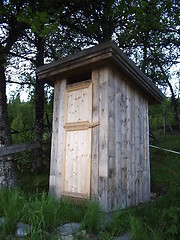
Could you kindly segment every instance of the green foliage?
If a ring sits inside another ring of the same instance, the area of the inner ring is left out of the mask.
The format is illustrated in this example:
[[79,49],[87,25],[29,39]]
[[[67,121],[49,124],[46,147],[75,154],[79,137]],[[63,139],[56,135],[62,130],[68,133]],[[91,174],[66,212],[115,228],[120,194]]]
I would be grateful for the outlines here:
[[2,236],[3,238],[8,234],[15,231],[15,226],[18,220],[21,219],[22,215],[21,212],[23,207],[26,203],[26,201],[23,193],[16,189],[12,190],[6,189],[4,189],[0,191],[0,199],[1,209],[0,214],[5,217],[5,223],[3,224],[2,231]]
[[17,189],[13,190],[5,189],[0,190],[0,216],[5,216],[5,222],[3,226],[2,232],[0,232],[0,237],[4,237],[10,234],[13,236],[15,232],[15,228],[18,221],[21,221],[31,226],[30,239],[51,239],[50,235],[52,235],[57,232],[56,228],[61,224],[68,222],[82,222],[82,225],[87,228],[89,232],[95,232],[99,229],[102,214],[100,210],[99,204],[97,202],[91,203],[87,201],[84,202],[81,207],[73,203],[68,200],[58,201],[51,197],[45,192],[39,193],[38,192],[25,195],[23,192]]
[[[32,142],[34,137],[34,123],[35,119],[34,98],[32,94],[31,101],[27,102],[21,102],[18,96],[15,98],[11,99],[8,105],[8,111],[11,128],[13,144],[18,144]],[[42,156],[44,167],[45,165],[47,170],[49,167],[49,158],[51,129],[52,117],[52,95],[45,98],[44,115],[44,121],[43,144],[43,154]],[[25,151],[27,152],[18,153],[14,155],[17,164],[16,164],[18,171],[22,173],[25,172],[32,172],[32,167],[33,151]]]
[[112,236],[118,236],[123,233],[127,231],[130,227],[129,221],[129,217],[128,210],[124,210],[121,209],[117,210],[117,211],[113,213],[113,216],[112,221],[108,224],[107,225],[106,230],[112,234]]
[[19,178],[18,185],[22,191],[26,194],[30,192],[30,193],[34,194],[37,192],[37,188],[39,193],[44,192],[42,191],[48,192],[49,187],[48,183],[49,177],[49,172],[44,172],[40,174],[40,173],[38,174],[27,171],[24,171],[19,173]]
[[105,218],[104,214],[103,214],[98,202],[94,200],[93,202],[88,204],[87,207],[83,220],[82,225],[82,227],[87,228],[89,233],[96,233],[101,229],[102,225],[104,222]]
[[[21,102],[18,96],[14,99],[11,99],[10,103],[8,105],[8,111],[11,128],[13,145],[14,144],[18,144],[32,142],[33,140],[34,116],[35,116],[34,112],[34,108],[32,102]],[[18,171],[22,172],[26,170],[30,170],[31,168],[31,160],[32,154],[29,152],[24,152],[19,154],[19,153],[14,155],[17,164],[16,165]]]
[[45,192],[25,195],[22,191],[18,190],[12,190],[4,189],[0,191],[0,201],[1,205],[0,212],[0,216],[5,216],[5,224],[3,225],[2,234],[0,231],[0,237],[8,236],[6,235],[10,234],[14,235],[16,223],[19,221],[23,221],[25,223],[30,225],[31,227],[30,239],[46,239],[49,235],[49,234],[54,232],[57,226],[68,221],[81,221],[83,216],[82,217],[81,211],[78,206],[67,201],[66,202],[58,201],[53,198],[49,196]]
[[160,215],[159,224],[161,227],[161,231],[164,236],[167,236],[167,238],[171,239],[178,236],[179,228],[180,208],[171,207],[167,209],[164,209]]
[[[35,114],[34,103],[34,96],[32,95],[30,101],[26,102],[21,102],[18,96],[15,98],[11,99],[8,105],[8,111],[9,119],[11,127],[12,135],[12,139],[14,144],[29,142],[33,141],[34,129]],[[45,141],[49,136],[48,121],[49,121],[50,126],[51,128],[53,109],[52,111],[53,105],[53,96],[52,93],[49,97],[45,97],[44,112],[44,125],[45,125],[43,137]],[[48,120],[47,119],[48,116]]]
[[168,126],[171,126],[176,129],[176,123],[174,117],[173,107],[170,98],[165,98],[163,102],[163,103],[157,105],[153,105],[149,107],[149,119],[150,127],[153,131],[156,130],[156,131],[159,130],[163,129],[164,119],[164,109],[166,113],[166,120],[167,130],[170,131],[170,127]]
[[145,227],[142,219],[138,219],[137,217],[130,215],[129,218],[130,222],[130,226],[132,237],[135,240],[144,239],[148,239],[148,233],[146,228]]
[[21,102],[19,98],[17,96],[14,100],[13,98],[8,105],[8,111],[10,123],[11,124],[12,134],[14,131],[14,135],[13,133],[12,136],[13,143],[17,144],[20,143],[29,142],[33,140],[33,134],[34,118],[35,114],[34,112],[34,108],[32,102]]
[[58,225],[56,224],[60,223],[58,222],[59,208],[59,203],[52,198],[48,196],[47,195],[47,194],[43,192],[43,193],[30,196],[29,195],[28,202],[24,207],[23,210],[23,215],[22,220],[30,225],[31,225],[31,239],[37,239],[38,237],[43,238],[49,233],[47,232],[51,230]]
[[[151,159],[151,184],[152,192],[156,194],[156,199],[146,204],[124,210],[120,209],[112,215],[112,219],[107,224],[105,215],[96,201],[91,203],[88,201],[83,202],[81,206],[75,204],[66,199],[62,201],[57,201],[46,193],[35,191],[37,187],[42,190],[45,186],[47,190],[48,176],[41,175],[37,176],[32,174],[30,175],[24,174],[21,186],[25,191],[4,189],[0,191],[0,216],[5,216],[6,221],[0,233],[0,239],[6,238],[7,235],[14,236],[16,222],[21,221],[31,225],[31,231],[29,239],[56,239],[57,235],[57,226],[63,223],[77,221],[82,223],[82,228],[86,229],[88,233],[97,235],[99,239],[112,239],[119,236],[124,233],[129,232],[133,239],[148,239],[152,240],[169,239],[179,239],[180,230],[180,156],[175,154],[155,149],[151,149],[150,153]],[[180,151],[179,143],[180,139],[179,131],[175,130],[175,136],[168,130],[165,142],[163,139],[162,132],[162,123],[157,124],[154,120],[156,113],[161,113],[165,106],[167,110],[167,114],[171,113],[171,107],[169,99],[166,99],[163,105],[150,107],[150,124],[152,124],[155,136],[157,136],[158,142],[152,139],[151,142],[159,146],[177,151]],[[15,108],[11,109],[12,116],[16,113]],[[83,239],[83,236],[77,234],[77,239]]]

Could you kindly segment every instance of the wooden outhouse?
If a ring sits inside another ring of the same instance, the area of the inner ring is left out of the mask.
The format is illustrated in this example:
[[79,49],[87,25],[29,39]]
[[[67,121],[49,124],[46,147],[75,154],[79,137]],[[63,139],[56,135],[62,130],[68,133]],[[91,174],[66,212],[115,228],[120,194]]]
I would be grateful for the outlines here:
[[110,41],[82,51],[41,67],[37,69],[37,74],[40,79],[44,80],[54,86],[54,97],[53,126],[51,152],[50,177],[50,192],[57,197],[68,197],[80,200],[86,198],[98,200],[103,210],[108,212],[116,209],[136,205],[150,200],[150,173],[149,150],[149,137],[148,104],[159,103],[163,100],[163,95],[153,83],[137,68],[133,62],[129,60],[113,42]]

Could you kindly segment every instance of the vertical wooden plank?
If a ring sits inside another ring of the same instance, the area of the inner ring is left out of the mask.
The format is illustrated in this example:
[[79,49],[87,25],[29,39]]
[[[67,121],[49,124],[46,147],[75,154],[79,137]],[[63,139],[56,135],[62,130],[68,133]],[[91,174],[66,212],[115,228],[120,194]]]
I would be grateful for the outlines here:
[[116,188],[115,203],[115,207],[116,211],[120,206],[121,208],[121,184],[120,186],[121,168],[120,170],[121,165],[120,160],[121,162],[121,92],[120,90],[121,86],[121,82],[119,78],[116,73],[115,77],[114,82],[115,80],[115,184]]
[[150,171],[149,154],[149,131],[148,114],[148,103],[146,99],[144,99],[144,106],[143,104],[144,112],[144,117],[143,121],[144,127],[144,161],[143,181],[143,201],[146,202],[150,200]]
[[132,101],[131,96],[131,88],[127,85],[126,103],[126,112],[127,122],[126,130],[127,128],[126,139],[126,145],[127,163],[127,206],[131,206],[132,204],[132,140],[131,133],[132,135],[131,122],[132,115],[131,108]]
[[52,144],[51,147],[51,154],[50,175],[50,193],[54,194],[56,197],[60,197],[61,187],[60,188],[61,176],[61,170],[62,156],[63,146],[62,148],[63,142],[63,133],[64,113],[64,101],[65,95],[66,79],[62,79],[64,80],[58,81],[56,82],[55,86],[54,101],[53,122]]
[[139,132],[139,120],[140,122],[139,115],[140,110],[139,107],[139,93],[136,89],[135,94],[135,191],[136,201],[136,205],[138,205],[139,201],[139,160],[140,156],[139,151],[140,151],[139,146],[140,139]]
[[147,186],[148,184],[147,189],[147,201],[150,201],[150,194],[151,190],[150,179],[150,164],[149,149],[149,119],[148,106],[148,102],[146,102],[146,118],[147,118],[146,122],[147,126],[146,124],[147,128],[146,126],[147,132],[146,130],[147,136],[146,134],[147,140]]
[[67,81],[66,79],[62,79],[60,82],[60,86],[61,92],[59,100],[60,101],[59,104],[60,109],[58,119],[59,117],[58,127],[56,149],[57,153],[56,158],[56,195],[58,197],[60,197],[61,191],[61,173],[62,169],[63,153],[63,144],[64,120],[65,99],[65,92]]
[[144,136],[144,132],[146,128],[143,127],[145,127],[144,124],[144,113],[145,115],[144,110],[145,112],[144,105],[144,98],[141,94],[140,103],[140,115],[141,113],[140,118],[140,135],[141,133],[140,140],[140,167],[143,171],[144,167],[144,158],[145,160],[144,151],[144,142],[145,144],[144,139],[145,141]]
[[143,137],[144,133],[142,132],[144,132],[143,125],[143,98],[141,94],[140,93],[139,110],[139,132],[140,136],[139,141],[139,170],[138,168],[139,172],[139,194],[138,198],[139,198],[138,202],[141,203],[143,202],[143,157],[144,159],[143,150]]
[[115,195],[116,191],[115,182],[115,88],[114,78],[112,70],[109,69],[108,74],[108,107],[109,111],[108,124],[108,132],[109,130],[108,137],[109,138],[108,145],[108,207],[109,211],[113,211],[115,206]]
[[137,158],[139,158],[138,152],[139,154],[139,152],[137,148],[138,148],[139,130],[138,125],[139,120],[138,117],[138,99],[137,92],[135,89],[134,103],[135,101],[134,108],[135,106],[134,112],[135,110],[135,115],[134,130],[135,128],[134,137],[134,147],[135,153],[134,151],[135,156],[134,169],[134,176],[135,192],[135,205],[139,204],[138,203],[138,198],[137,200],[138,192],[138,187],[137,189],[138,183],[138,175],[137,173],[138,169],[137,162]]
[[108,211],[107,199],[108,185],[108,133],[108,68],[101,68],[103,69],[99,69],[99,86],[100,90],[99,95],[99,123],[100,121],[99,128],[99,200],[100,204],[103,209],[103,210]]
[[144,158],[143,165],[143,170],[145,170],[146,172],[147,168],[147,130],[148,132],[147,125],[147,100],[145,99],[143,99],[143,130],[144,128],[143,137],[143,154]]
[[64,130],[64,126],[67,121],[67,116],[69,113],[69,112],[71,113],[72,106],[69,106],[68,103],[69,97],[71,98],[72,96],[73,95],[69,96],[68,97],[68,92],[66,90],[65,88],[65,92],[64,109],[64,114],[63,131],[63,146],[62,159],[62,163],[61,180],[61,191],[63,192],[65,188],[65,165],[66,153],[67,145],[66,147],[67,138],[67,134],[65,128]]
[[127,160],[126,137],[126,127],[127,123],[126,108],[126,99],[127,87],[125,82],[123,80],[121,83],[121,164],[121,187],[122,191],[121,192],[121,196],[122,208],[126,208],[127,204]]
[[[92,128],[92,153],[91,172],[91,198],[93,199],[98,198],[98,190],[99,168],[99,126]],[[99,70],[93,70],[92,73],[92,122],[96,122],[99,121]]]
[[146,197],[146,193],[147,189],[146,191],[147,186],[146,179],[146,164],[147,158],[146,154],[147,148],[146,150],[147,145],[146,147],[147,143],[146,132],[147,128],[146,119],[146,102],[144,98],[143,100],[143,201],[145,201]]
[[60,81],[57,81],[55,84],[54,95],[53,114],[52,133],[51,150],[51,154],[50,171],[49,188],[50,194],[55,195],[55,190],[56,176],[57,152],[56,148],[57,144],[57,136],[59,131],[58,129],[59,123],[59,119],[60,105],[59,107],[60,98],[61,94]]
[[136,191],[136,186],[135,182],[136,178],[136,166],[135,149],[135,113],[136,115],[135,106],[135,89],[132,89],[132,93],[131,110],[131,144],[131,176],[132,184],[131,201],[132,205],[135,205],[136,203],[136,195],[135,197]]
[[[88,95],[87,99],[88,103],[87,102],[88,107],[88,111],[87,118],[89,119],[87,119],[91,124],[92,120],[92,106],[93,108],[92,103],[93,105],[92,97],[92,93],[93,95],[92,90],[92,82],[89,86],[87,95]],[[83,108],[82,111],[83,113]]]

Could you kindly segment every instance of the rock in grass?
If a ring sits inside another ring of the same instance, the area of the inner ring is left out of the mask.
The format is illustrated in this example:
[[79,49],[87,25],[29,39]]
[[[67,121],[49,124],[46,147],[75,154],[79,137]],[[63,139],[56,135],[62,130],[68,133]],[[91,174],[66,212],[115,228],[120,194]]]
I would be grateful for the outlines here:
[[123,235],[116,238],[114,239],[117,240],[130,240],[130,233],[128,232],[124,234]]
[[0,220],[0,228],[1,228],[5,221],[5,217],[1,217]]
[[79,231],[81,224],[76,222],[71,222],[73,223],[68,223],[58,227],[57,229],[59,234],[62,236],[67,236]]
[[61,236],[59,240],[73,240],[74,239],[73,235],[70,235],[66,236]]
[[23,222],[18,222],[16,226],[17,230],[16,231],[16,236],[19,237],[23,237],[27,236],[30,232],[31,228],[30,225],[22,223]]

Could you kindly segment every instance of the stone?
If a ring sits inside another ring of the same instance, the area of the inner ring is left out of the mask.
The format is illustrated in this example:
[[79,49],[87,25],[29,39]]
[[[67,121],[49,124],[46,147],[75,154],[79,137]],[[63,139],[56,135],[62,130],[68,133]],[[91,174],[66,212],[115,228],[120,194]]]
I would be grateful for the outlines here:
[[74,232],[78,232],[80,229],[81,224],[76,222],[71,222],[73,223],[68,223],[58,227],[57,229],[59,234],[62,236],[67,236],[73,234]]
[[16,236],[19,237],[23,237],[27,236],[30,232],[31,228],[30,225],[22,223],[23,222],[18,222],[16,226],[17,230],[16,231]]
[[62,236],[58,239],[61,240],[73,240],[74,239],[73,235],[69,235],[67,236]]
[[115,240],[130,240],[130,233],[128,232],[120,236],[115,238]]
[[1,217],[0,220],[0,228],[1,228],[5,221],[5,217]]

